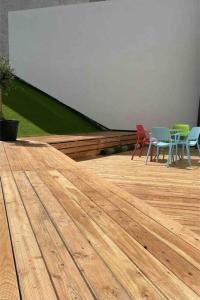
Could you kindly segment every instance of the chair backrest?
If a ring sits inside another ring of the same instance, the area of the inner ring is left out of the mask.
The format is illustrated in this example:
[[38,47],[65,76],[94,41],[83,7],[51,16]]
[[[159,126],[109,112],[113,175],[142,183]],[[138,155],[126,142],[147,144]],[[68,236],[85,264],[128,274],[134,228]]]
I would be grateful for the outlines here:
[[188,138],[189,141],[198,141],[200,134],[200,127],[193,127],[189,133]]
[[190,126],[187,124],[174,124],[172,127],[172,129],[175,129],[180,130],[182,138],[183,137],[187,137],[190,131]]
[[137,135],[138,138],[142,140],[142,139],[146,138],[146,133],[145,129],[143,125],[136,125]]
[[157,139],[159,141],[171,141],[171,136],[169,128],[163,127],[153,127],[151,130],[151,134],[153,139]]

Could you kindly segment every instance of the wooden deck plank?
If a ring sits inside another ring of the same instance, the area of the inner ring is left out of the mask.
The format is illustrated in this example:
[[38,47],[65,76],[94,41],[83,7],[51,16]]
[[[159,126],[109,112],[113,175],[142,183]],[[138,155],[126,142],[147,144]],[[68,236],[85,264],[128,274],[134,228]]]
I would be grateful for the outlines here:
[[6,173],[10,171],[10,167],[9,162],[7,158],[6,154],[4,150],[4,146],[3,142],[0,142],[0,175],[3,175],[1,174]]
[[97,145],[98,143],[98,139],[90,139],[92,140],[87,140],[75,141],[71,141],[66,143],[64,142],[57,143],[53,146],[57,149],[61,150],[61,149],[77,147],[84,146],[93,145]]
[[[177,239],[176,235],[175,235],[161,224],[150,218],[145,216],[137,207],[131,205],[121,198],[116,194],[105,189],[102,182],[97,182],[94,178],[87,176],[79,170],[75,170],[72,172],[68,170],[65,170],[61,172],[70,180],[76,185],[81,186],[81,190],[91,198],[94,201],[104,209],[108,209],[108,214],[111,207],[115,208],[112,213],[114,218],[116,214],[116,219],[123,220],[119,214],[123,213],[124,219],[130,218],[134,221],[131,221],[136,224],[137,227],[142,225],[149,233],[154,235],[162,240],[164,240],[166,244],[173,248],[187,259],[200,268],[200,258],[198,252],[195,248],[191,247],[188,243],[188,240]],[[189,258],[187,255],[188,251],[190,254]],[[127,222],[128,226],[130,222]],[[140,238],[140,236],[137,237]]]
[[[169,230],[186,241],[194,247],[200,250],[200,240],[199,236],[192,232],[187,227],[183,226],[179,223],[175,222],[170,218],[167,217],[156,209],[147,204],[132,194],[128,193],[125,189],[120,189],[115,183],[114,185],[102,179],[99,179],[98,182],[95,180],[96,176],[91,172],[87,169],[81,168],[83,176],[87,177],[90,182],[95,184],[95,181],[99,186],[104,187],[101,192],[106,196],[110,196],[114,193],[118,195],[123,202],[130,204],[129,209],[132,206],[136,208],[140,213],[140,217],[147,220],[151,223],[151,220],[165,227]],[[128,207],[125,206],[126,211],[128,214]],[[76,172],[76,168],[74,168],[74,172]]]
[[67,213],[40,178],[37,173],[29,171],[26,173],[31,183],[36,190],[39,196],[41,201],[51,217],[60,233],[72,256],[78,265],[83,275],[88,283],[92,289],[94,293],[97,298],[102,300],[107,299],[119,299],[124,300],[129,299],[129,297],[115,278],[112,273],[106,265],[100,258],[93,248],[90,244],[83,236]]
[[0,299],[9,300],[11,299],[16,300],[20,299],[19,289],[18,284],[16,271],[14,262],[12,249],[9,231],[6,214],[3,196],[2,189],[0,186]]
[[[141,203],[140,199],[131,195],[124,190],[120,189],[115,185],[109,184],[109,182],[101,179],[101,178],[96,179],[95,175],[86,169],[81,168],[82,176],[86,177],[91,182],[94,184],[99,183],[97,184],[105,188],[103,190],[104,195],[110,197],[114,192],[118,194],[123,202],[125,201],[129,203],[130,205],[135,207],[136,209],[140,211],[140,217],[144,217],[146,215],[151,219],[147,218],[147,223],[152,221],[161,224],[161,226],[165,225],[166,228],[184,239],[189,243],[195,247],[200,248],[199,236],[190,233],[192,232],[185,227],[186,226],[181,226],[179,223],[175,222],[170,218],[165,217],[165,215],[159,213],[159,211],[152,208],[151,206],[147,205],[143,202]],[[65,167],[60,169],[67,169],[73,172],[79,172],[80,170],[75,162],[66,156],[63,156],[60,152],[58,153],[53,147],[48,149],[54,152],[55,156],[62,160],[66,160]],[[94,163],[99,160],[100,159],[94,160]],[[106,160],[110,158],[106,157]],[[97,171],[99,172],[99,168]]]
[[134,143],[136,140],[136,134],[133,132],[106,131],[101,131],[103,132],[89,133],[74,135],[51,136],[41,137],[34,137],[29,139],[35,140],[37,142],[45,142],[50,144],[57,149],[58,149],[69,156],[75,158],[95,156],[99,154],[102,149]]
[[20,287],[21,294],[23,299],[41,299],[39,300],[48,299],[57,299],[56,295],[53,288],[50,280],[49,275],[42,257],[36,240],[24,208],[18,191],[13,178],[11,175],[3,176],[1,177],[2,183],[8,217],[10,228],[13,246],[14,253],[16,260],[17,271],[19,279]]
[[64,154],[68,154],[80,152],[83,152],[88,151],[86,152],[93,150],[98,150],[98,145],[89,145],[85,146],[73,147],[62,149],[62,151]]
[[52,135],[48,136],[32,137],[26,137],[27,140],[39,141],[52,144],[53,143],[63,142],[68,141],[66,142],[73,141],[91,140],[94,139],[103,139],[117,137],[130,137],[130,136],[135,138],[135,136],[136,136],[134,132],[118,131],[103,131],[99,132],[96,132],[70,135],[71,134],[65,135]]
[[[130,157],[125,155],[120,169],[115,156],[77,163],[50,145],[44,143],[40,140],[34,141],[22,140],[14,143],[0,143],[0,171],[3,195],[7,216],[0,206],[0,217],[9,235],[8,224],[12,243],[11,261],[15,259],[13,270],[19,280],[19,289],[23,299],[98,299],[102,300],[117,299],[123,300],[134,299],[166,299],[181,300],[200,299],[200,242],[198,232],[199,187],[200,177],[197,166],[192,170],[194,178],[192,178],[188,170],[184,172],[184,165],[179,168],[161,169],[161,176],[159,172],[160,166],[152,164],[144,170],[139,160],[131,162]],[[104,139],[113,139],[106,144],[113,143],[115,139],[123,143],[129,141],[130,135],[108,133],[105,135],[100,134],[87,136],[87,141],[98,139],[98,148]],[[107,176],[108,182],[84,168],[86,164],[103,177]],[[184,215],[182,223],[174,221],[179,218],[175,211],[181,211]],[[84,136],[75,136],[75,143],[85,142]],[[174,216],[173,221],[158,211],[158,209]],[[193,232],[184,226],[184,222],[193,226]],[[150,197],[142,189],[145,185],[150,192]],[[188,192],[190,204],[184,196]],[[122,184],[128,188],[119,189]],[[196,218],[192,223],[191,215]],[[134,186],[137,195],[133,194]],[[126,191],[129,187],[132,194]]]
[[160,164],[150,163],[146,166],[144,164],[144,157],[140,158],[140,159],[136,156],[132,162],[130,159],[131,152],[129,152],[119,155],[115,155],[108,157],[104,157],[80,162],[79,164],[93,171],[97,174],[111,182],[130,194],[134,195],[141,200],[141,203],[146,203],[153,207],[157,208],[166,216],[194,232],[200,235],[200,225],[199,221],[200,215],[200,175],[199,171],[200,167],[197,151],[192,151],[192,157],[193,167],[191,171],[187,167],[187,161],[178,162],[176,166],[168,168],[164,167],[162,160]]
[[[188,285],[194,288],[197,293],[199,293],[199,273],[192,279],[193,285],[191,282],[190,276],[182,273],[178,276],[180,280],[174,277],[173,273],[177,274],[177,269],[173,265],[174,261],[166,267],[170,268],[165,270],[164,266],[160,265],[158,261],[156,262],[152,255],[156,257],[159,261],[158,253],[156,253],[149,255],[145,248],[137,243],[135,239],[134,240],[119,226],[101,210],[86,196],[86,189],[82,193],[64,177],[56,171],[49,171],[50,174],[54,175],[53,180],[60,183],[67,196],[77,202],[84,211],[89,215],[91,219],[99,225],[103,230],[132,260],[144,273],[152,282],[156,284],[166,297],[174,298],[177,294],[182,284],[182,280],[186,281]],[[182,267],[183,259],[177,257],[175,252],[171,255],[165,252],[165,259],[172,258],[173,261],[173,254],[176,259],[176,265],[179,270],[179,262]],[[181,272],[191,272],[190,267],[194,271],[198,271],[195,267],[185,261],[188,269],[181,268]],[[186,294],[181,293],[182,299],[187,299],[188,296],[195,297],[195,294],[189,290],[185,289]],[[158,249],[162,249],[163,251],[167,251],[161,241],[160,245],[157,245]],[[156,265],[160,270],[159,275],[156,271]],[[123,223],[121,218],[119,223]],[[169,284],[166,286],[166,281]],[[113,237],[113,230],[115,234]],[[138,233],[142,235],[142,232]],[[151,240],[151,237],[147,238]],[[172,272],[168,271],[171,269]],[[131,224],[129,220],[129,225]],[[167,291],[165,290],[167,286]]]
[[[79,177],[73,173],[68,173],[66,170],[61,172],[68,177],[72,183],[79,188],[82,192],[77,195],[80,201],[83,200],[87,208],[89,204],[89,207],[96,219],[99,214],[98,207],[102,208],[101,215],[102,217],[102,211],[106,212],[107,214],[148,251],[182,280],[189,286],[193,287],[196,292],[200,294],[199,282],[200,274],[200,261],[199,252],[193,251],[197,254],[193,257],[193,261],[195,261],[195,266],[191,265],[192,260],[187,255],[188,246],[183,249],[182,247],[180,251],[177,251],[177,246],[174,250],[171,244],[170,246],[162,239],[152,231],[148,230],[148,226],[143,226],[142,218],[140,218],[140,222],[136,222],[135,217],[136,213],[132,214],[132,218],[120,209],[125,203],[119,203],[119,198],[115,197],[114,201],[110,201],[110,198],[107,199],[103,196],[101,196],[101,189],[94,189],[94,182],[91,187],[83,176]],[[183,252],[183,256],[177,252]],[[189,258],[189,262],[185,259]],[[56,178],[56,172],[54,172],[55,176]],[[88,198],[84,197],[88,195]]]
[[[39,159],[34,159],[33,155],[30,153],[29,149],[33,148],[35,150],[36,147],[38,147],[38,144],[29,142],[24,142],[20,141],[22,142],[17,142],[17,145],[12,143],[6,143],[4,144],[5,152],[9,161],[12,171],[25,170],[35,168],[44,168],[44,164],[41,163]],[[46,147],[46,145],[43,146]]]
[[[16,148],[18,148],[15,146],[14,148],[12,143],[5,143],[4,145],[5,151],[6,149],[5,153],[7,157],[9,164],[9,168],[11,168],[11,170],[18,170],[22,169],[22,164],[21,166],[22,160],[20,154]],[[4,151],[3,149],[2,153]]]
[[49,216],[38,198],[26,176],[23,172],[15,172],[14,177],[22,198],[23,203],[26,210],[36,238],[50,275],[55,287],[59,299],[82,299],[89,300],[94,298],[82,277],[80,271],[74,263],[56,229],[52,223]]
[[39,172],[39,174],[42,179],[56,197],[73,220],[79,229],[82,233],[90,242],[95,249],[112,271],[115,276],[122,285],[126,290],[132,299],[142,299],[146,297],[148,299],[166,299],[160,293],[143,274],[137,267],[136,265],[132,263],[124,252],[120,250],[110,238],[96,225],[94,221],[90,219],[86,213],[81,208],[76,202],[66,195],[64,188],[58,185],[53,178],[46,173]]

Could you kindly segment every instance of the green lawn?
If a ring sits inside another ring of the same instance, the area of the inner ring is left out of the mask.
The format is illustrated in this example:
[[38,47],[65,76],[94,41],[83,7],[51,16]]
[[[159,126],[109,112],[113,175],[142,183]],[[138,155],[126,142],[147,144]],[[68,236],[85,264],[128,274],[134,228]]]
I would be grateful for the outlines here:
[[21,81],[17,79],[15,79],[12,89],[7,96],[4,96],[4,114],[7,119],[16,119],[20,121],[19,132],[18,136],[38,136],[56,134],[65,134],[72,133],[89,132],[97,131],[101,130],[92,123],[87,119],[81,116],[75,112],[71,110],[64,105],[54,100],[54,99]]

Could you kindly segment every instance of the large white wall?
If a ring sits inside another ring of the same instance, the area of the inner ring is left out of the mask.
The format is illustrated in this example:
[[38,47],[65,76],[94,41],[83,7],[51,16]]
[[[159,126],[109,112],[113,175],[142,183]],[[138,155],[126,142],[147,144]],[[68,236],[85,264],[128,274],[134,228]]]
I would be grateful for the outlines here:
[[109,128],[122,129],[133,129],[135,124],[143,122],[147,128],[156,125],[168,126],[174,122],[186,122],[192,125],[196,124],[198,100],[198,75],[199,59],[198,55],[199,19],[199,0],[114,0],[110,1],[13,12],[9,13],[9,42],[10,60],[14,67],[18,76]]

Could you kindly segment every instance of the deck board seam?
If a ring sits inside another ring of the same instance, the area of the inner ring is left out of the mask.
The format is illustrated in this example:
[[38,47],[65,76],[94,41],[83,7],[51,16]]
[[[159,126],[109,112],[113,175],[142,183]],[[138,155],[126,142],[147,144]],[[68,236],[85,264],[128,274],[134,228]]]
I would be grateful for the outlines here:
[[[90,245],[98,257],[102,260],[104,264],[118,283],[121,288],[127,293],[128,293],[122,285],[118,278],[116,276],[113,272],[109,265],[106,262],[98,252],[93,245],[87,238],[84,233],[83,233],[69,213],[68,213],[66,209],[57,197],[55,193],[46,185],[40,175],[40,171],[39,174],[37,171],[37,174],[40,178],[43,183],[49,191],[56,199],[59,204],[68,216],[73,223],[74,225],[83,237]],[[88,219],[90,219],[93,221],[87,213],[80,207],[80,208],[88,217]],[[35,188],[31,182],[31,184],[36,192],[38,194]],[[103,231],[98,224],[96,225]],[[66,244],[64,240],[62,239],[64,243],[65,244]],[[159,290],[156,286],[155,288]],[[167,299],[165,295],[163,296]],[[56,227],[57,229],[57,225],[55,225]],[[30,171],[25,171],[28,172]],[[42,202],[41,199],[40,201]],[[58,231],[59,233],[59,228]],[[107,237],[106,233],[105,234]],[[168,300],[170,300],[169,298]],[[51,219],[51,216],[50,217]],[[70,253],[70,250],[69,251]],[[162,294],[162,291],[161,292]],[[132,300],[132,297],[131,298]]]
[[[129,255],[128,253],[124,252],[124,251],[116,242],[112,240],[112,241],[124,254],[124,255],[128,257],[128,258],[136,267],[143,275],[143,276],[146,280],[148,282],[157,290],[160,292],[165,299],[171,300],[172,299],[168,298],[166,294],[157,286],[155,284],[133,260]],[[75,200],[71,200],[76,203],[77,206],[87,215],[88,219],[92,220],[96,225],[96,226],[100,228],[100,230],[109,238],[107,239],[111,239],[111,238],[102,227],[98,222],[96,222],[95,218],[93,218],[88,214],[86,210],[79,205]],[[189,286],[184,282],[175,274],[167,267],[154,256],[150,253],[148,254],[154,258],[152,259],[154,259],[158,260],[161,265],[172,273],[177,278],[186,286],[190,289],[198,296],[200,296]],[[67,212],[66,208],[65,208],[57,197],[55,193],[54,195],[58,201],[65,211],[67,214]],[[113,221],[115,223],[119,225],[123,231],[125,231],[125,229],[118,224],[116,221],[111,218]],[[111,271],[112,273],[112,271],[110,268],[101,256],[100,253],[99,255],[101,258]],[[82,231],[82,235],[84,235],[85,239],[87,239],[84,233]],[[129,234],[127,235],[129,235],[131,239],[135,239]],[[104,211],[107,216],[110,217],[105,211]],[[57,172],[61,172],[62,174],[62,170],[60,170]],[[139,242],[137,243],[141,246],[142,246]],[[67,180],[68,180],[70,181],[71,180],[67,178]],[[87,196],[86,196],[86,197],[90,198]]]
[[[153,218],[153,217],[142,210],[132,203],[128,201],[127,200],[128,195],[131,198],[135,197],[135,198],[139,199],[139,197],[133,195],[123,190],[123,189],[119,187],[115,184],[108,181],[104,179],[101,179],[101,177],[97,175],[92,172],[92,175],[99,178],[101,182],[102,182],[106,183],[108,190],[114,195],[118,197],[119,197],[119,195],[115,192],[112,190],[112,186],[115,186],[116,190],[122,191],[123,193],[125,192],[126,196],[120,196],[121,198],[130,205],[134,207],[136,209],[141,213],[143,214],[148,218],[149,218],[155,222],[160,225],[171,233],[180,238],[194,248],[195,248],[198,250],[200,250],[200,244],[199,242],[199,247],[195,246],[186,240],[186,238],[181,235],[181,236],[177,233],[173,231],[171,231],[168,227],[158,220]],[[195,234],[189,229],[187,229],[187,227],[182,225],[188,232],[196,241],[200,242],[199,236]],[[163,213],[159,212],[159,210],[155,208],[153,208],[149,205],[144,203],[144,207],[150,208],[151,212],[153,210],[159,214],[159,215],[163,215]],[[180,225],[179,223],[173,220],[171,219],[173,218],[168,217],[168,220],[170,220],[175,224]],[[84,173],[85,173],[83,169],[81,167],[80,170]]]
[[[87,194],[84,194],[84,197],[88,198],[92,203],[107,215],[108,218],[112,219],[112,221],[116,224],[121,227],[121,230],[125,232],[130,238],[135,240],[142,248],[144,246],[134,238],[131,234],[126,231],[124,227],[123,227],[110,215]],[[148,251],[149,255],[158,260],[160,264],[161,264],[168,270],[174,274],[179,280],[183,282],[183,284],[189,287],[195,293],[199,296],[196,291],[192,288],[185,282],[182,279],[182,278],[175,273],[159,259],[152,254],[152,253]],[[146,278],[148,278],[152,284],[153,285],[155,285],[140,268],[132,259],[128,254],[124,252],[124,250],[118,245],[117,245],[121,250],[121,251],[125,253],[133,263],[137,266]],[[81,207],[83,209],[90,219],[91,219],[100,227],[103,232],[107,235],[107,234],[100,224],[93,218]],[[69,179],[71,178],[66,178],[82,193],[83,193],[79,188],[79,187],[74,184],[74,182]],[[178,255],[191,264],[191,262],[187,261],[183,256],[178,253]],[[65,177],[64,171],[60,170],[62,171],[60,173]],[[199,271],[200,269],[193,265],[193,267],[197,269]],[[116,207],[124,213],[118,206],[115,206]],[[162,239],[161,242],[165,243],[167,246],[168,248],[168,246]],[[89,185],[84,181],[86,185],[88,185],[91,189],[90,185]],[[77,174],[75,175],[81,179],[83,179],[77,175]],[[132,219],[131,217],[126,214],[128,217]],[[136,220],[137,224],[141,225]],[[115,205],[111,202],[110,202],[113,206]],[[156,285],[155,287],[158,289],[158,288]],[[95,191],[98,192],[99,194],[99,191]],[[155,237],[157,238],[156,234]],[[144,227],[145,229],[147,228],[145,227]],[[174,248],[173,251],[175,251]]]
[[0,177],[0,186],[2,191],[3,199],[3,203],[5,211],[7,224],[9,236],[10,244],[11,244],[11,248],[13,260],[15,271],[17,281],[18,289],[20,300],[22,300],[22,296],[20,284],[19,276],[17,268],[16,259],[14,251],[13,240],[12,241],[12,236],[10,228],[10,226],[8,218],[7,207],[5,201],[4,192],[2,182]]
[[[12,253],[13,259],[15,270],[17,280],[19,296],[20,296],[20,300],[22,300],[22,294],[21,289],[19,276],[17,267],[16,258],[14,250],[13,242],[12,237],[9,221],[8,216],[7,207],[5,202],[5,198],[4,191],[2,183],[1,176],[0,177],[0,184],[2,192],[3,197],[3,201],[5,210],[7,223],[8,229],[10,240]],[[11,168],[7,154],[5,150],[4,142],[3,144],[2,142],[2,147],[7,160],[10,171],[10,173],[12,173]]]
[[[37,192],[35,188],[32,184],[32,183],[26,173],[27,172],[24,172],[33,190],[37,196],[38,200],[47,214],[56,231],[58,235],[61,239],[63,243],[64,244],[66,249],[79,272],[83,280],[86,284],[86,285],[90,291],[94,298],[95,299],[97,300],[97,298],[94,291],[93,291],[88,282],[85,278],[80,269],[80,268],[76,262],[71,252],[67,246],[58,228],[53,219],[44,205],[40,198],[40,197]],[[51,278],[51,275],[50,276]]]
[[30,217],[24,204],[23,197],[22,198],[21,193],[16,182],[15,175],[14,177],[13,172],[16,172],[14,171],[13,170],[12,175],[13,179],[15,183],[15,185],[18,191],[19,195],[21,199],[21,202],[25,211],[30,226],[36,242],[41,256],[47,272],[51,283],[54,290],[56,296],[58,300],[59,300],[58,294],[53,281],[51,275],[49,271],[49,269],[46,263],[46,260],[45,260],[39,243],[34,230],[32,224],[31,219],[30,221]]
[[[45,268],[49,277],[49,279],[52,285],[53,289],[55,293],[56,298],[59,300],[59,298],[53,282],[48,269],[41,250],[37,239],[35,235],[35,233],[32,227],[32,225],[30,221],[29,217],[27,213],[27,211],[24,205],[24,203],[22,199],[21,194],[17,185],[16,182],[15,178],[13,174],[14,171],[13,171],[11,166],[9,160],[4,144],[3,145],[4,151],[8,161],[10,169],[10,172],[13,179],[18,192],[21,199],[21,202],[24,208],[26,215],[28,221],[33,234],[35,238],[35,240],[38,246],[38,248],[44,264],[45,266]],[[19,289],[21,297],[22,297],[22,293],[20,284],[20,280],[18,276],[19,284],[20,289]],[[17,264],[16,267],[17,275],[19,276],[17,268]],[[13,253],[14,251],[14,246],[13,248]]]
[[[124,195],[120,195],[120,196],[127,204],[132,206],[136,209],[141,213],[155,222],[160,225],[171,233],[179,238],[180,238],[194,248],[195,248],[200,251],[200,241],[199,236],[185,226],[182,225],[189,235],[193,237],[195,241],[199,242],[198,243],[198,246],[194,245],[194,243],[189,242],[186,237],[182,235],[169,229],[168,226],[159,220],[158,219],[154,219],[150,214],[148,214],[143,210],[137,206],[127,200],[127,197],[132,198],[134,196],[120,188],[115,184],[111,183],[108,181],[95,174],[91,171],[89,169],[83,170],[83,168],[78,165],[78,163],[71,158],[71,161],[75,164],[77,169],[87,176],[88,175],[90,175],[93,181],[93,177],[98,178],[100,182],[102,182],[107,185],[106,186],[110,193],[119,196],[116,191],[120,191],[126,194]],[[149,205],[144,203],[144,206],[148,208],[149,208],[151,212],[152,210],[160,215],[164,216],[163,215],[158,209],[154,208]],[[179,226],[180,228],[180,223],[177,222],[173,220],[169,216],[167,219],[172,221],[173,223],[174,224]],[[62,152],[54,148],[52,150],[61,152],[58,154],[65,156]],[[113,191],[113,187],[115,187],[115,191]],[[139,201],[139,198],[135,196],[135,199],[136,197]]]

